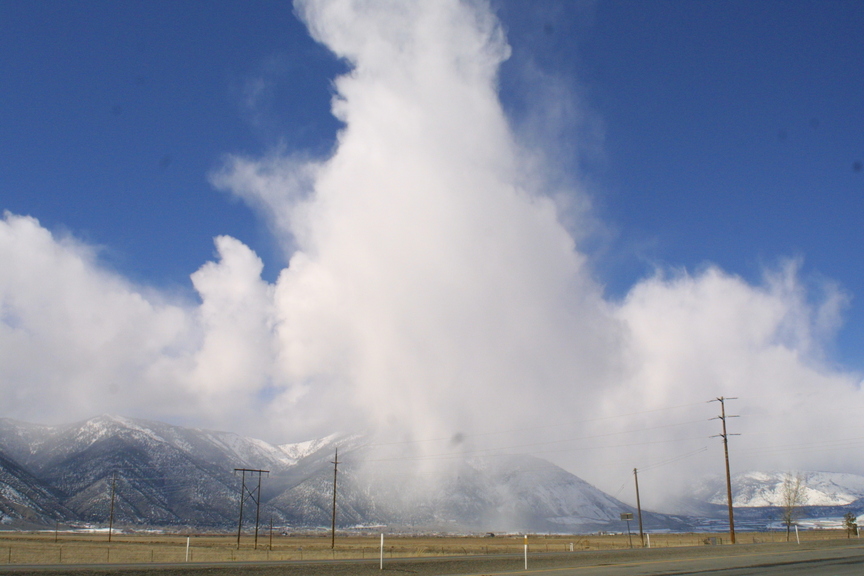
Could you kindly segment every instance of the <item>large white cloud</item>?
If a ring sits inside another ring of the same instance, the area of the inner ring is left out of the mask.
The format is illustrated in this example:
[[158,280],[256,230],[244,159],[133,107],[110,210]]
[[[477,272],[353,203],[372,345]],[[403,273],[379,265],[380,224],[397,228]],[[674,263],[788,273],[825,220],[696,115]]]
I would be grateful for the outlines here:
[[230,396],[238,395],[242,405],[244,396],[272,385],[272,365],[275,352],[272,334],[274,320],[272,287],[261,279],[263,263],[249,248],[234,238],[223,236],[215,239],[220,261],[207,263],[191,276],[192,282],[203,301],[194,315],[198,321],[203,339],[194,356],[194,366],[188,380],[198,397],[214,402],[219,409],[228,410],[230,416],[232,403],[225,403]]
[[[678,491],[692,480],[694,472],[723,474],[720,438],[708,441],[708,436],[721,434],[721,422],[703,420],[721,414],[719,404],[703,404],[717,395],[737,398],[727,403],[727,414],[741,416],[728,419],[730,437],[733,463],[738,469],[780,469],[797,468],[854,469],[861,472],[862,468],[848,458],[848,453],[812,444],[835,439],[864,437],[864,428],[852,419],[836,420],[835,415],[841,406],[856,411],[864,401],[855,376],[837,371],[823,362],[822,345],[847,297],[830,285],[825,285],[822,301],[809,302],[799,280],[797,264],[792,261],[767,274],[761,286],[753,286],[712,266],[695,276],[680,272],[666,276],[659,274],[635,285],[615,313],[628,328],[628,378],[606,397],[609,412],[642,413],[628,419],[630,425],[654,426],[702,418],[703,422],[654,430],[644,437],[655,443],[637,446],[628,451],[633,466],[646,466],[706,445],[712,449],[700,456],[671,466],[653,479],[656,492]],[[682,409],[667,411],[662,408],[681,405]]]
[[[261,259],[235,238],[217,237],[218,262],[207,263],[191,277],[202,302],[179,302],[134,285],[101,267],[91,249],[76,241],[55,238],[30,218],[7,215],[0,225],[0,381],[6,415],[35,420],[76,418],[108,410],[224,427],[286,440],[350,429],[385,429],[396,441],[424,440],[407,446],[413,454],[434,457],[454,452],[530,451],[545,455],[612,492],[636,466],[642,468],[712,445],[711,450],[672,465],[678,473],[719,469],[718,424],[707,420],[718,408],[705,402],[718,395],[736,396],[734,430],[743,433],[736,456],[740,466],[820,466],[860,470],[833,450],[783,451],[780,446],[861,436],[860,425],[833,420],[837,406],[856,414],[862,404],[857,378],[827,366],[821,351],[836,324],[845,297],[829,286],[820,302],[813,303],[799,282],[795,264],[780,266],[757,287],[711,266],[696,275],[662,272],[635,285],[620,303],[606,300],[574,238],[582,237],[578,219],[567,226],[536,172],[539,150],[523,150],[497,99],[497,70],[510,49],[487,5],[449,0],[422,2],[299,1],[296,8],[314,37],[350,63],[351,71],[335,81],[334,112],[345,124],[331,157],[309,161],[300,154],[228,159],[212,180],[257,208],[283,242],[291,262],[272,286],[261,279]],[[646,477],[649,502],[679,486]],[[585,202],[578,191],[569,192],[579,206]]]
[[149,375],[166,357],[181,352],[190,329],[184,309],[133,289],[128,282],[99,268],[93,249],[71,239],[56,239],[35,220],[6,213],[0,225],[0,376],[5,414],[39,420],[89,415],[95,405],[126,408],[149,394],[141,387],[158,388],[160,383],[151,381]]
[[95,250],[71,238],[56,238],[33,218],[5,214],[0,226],[0,391],[4,399],[4,415],[41,422],[61,422],[108,412],[226,424],[239,414],[249,417],[257,402],[256,395],[271,385],[270,375],[274,356],[270,334],[272,319],[272,289],[260,279],[261,262],[249,249],[234,239],[223,237],[215,239],[221,261],[206,264],[191,277],[202,303],[173,301],[168,295],[135,285],[100,265]]

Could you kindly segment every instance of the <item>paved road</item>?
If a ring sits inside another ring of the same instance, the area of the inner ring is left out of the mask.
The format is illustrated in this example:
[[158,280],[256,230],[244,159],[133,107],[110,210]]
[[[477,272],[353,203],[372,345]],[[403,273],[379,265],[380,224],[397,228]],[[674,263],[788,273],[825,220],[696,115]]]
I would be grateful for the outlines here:
[[835,540],[802,545],[786,544],[763,544],[730,546],[673,548],[533,554],[529,558],[529,571],[524,570],[522,556],[513,555],[385,560],[385,571],[380,571],[377,561],[297,562],[147,565],[33,566],[0,565],[0,573],[16,576],[176,576],[379,576],[411,574],[417,576],[498,576],[518,574],[552,576],[680,576],[684,575],[739,576],[751,575],[766,576],[864,576],[864,546],[857,540]]
[[548,576],[673,576],[698,575],[725,576],[864,576],[864,547],[857,546],[852,548],[791,550],[780,552],[758,552],[748,551],[743,554],[674,559],[646,560],[617,563],[605,566],[582,566],[558,569],[554,568],[526,572]]

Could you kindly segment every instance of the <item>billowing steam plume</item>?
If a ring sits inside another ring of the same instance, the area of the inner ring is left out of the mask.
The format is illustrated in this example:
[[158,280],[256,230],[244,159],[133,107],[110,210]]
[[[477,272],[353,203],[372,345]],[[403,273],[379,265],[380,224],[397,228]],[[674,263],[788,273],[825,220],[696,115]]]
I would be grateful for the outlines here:
[[261,280],[262,261],[236,238],[217,237],[218,258],[191,275],[201,304],[184,303],[132,284],[100,267],[92,249],[73,239],[52,237],[35,219],[6,214],[0,228],[0,379],[5,415],[40,421],[67,421],[105,411],[216,426],[287,441],[349,430],[375,430],[428,463],[456,454],[536,453],[613,492],[632,470],[670,461],[662,482],[644,478],[646,492],[662,495],[678,472],[721,470],[714,406],[705,402],[718,395],[740,397],[728,407],[743,417],[736,420],[738,467],[822,467],[862,472],[833,443],[862,436],[861,425],[836,419],[837,409],[856,416],[863,404],[857,378],[825,365],[820,351],[838,325],[845,295],[829,286],[815,305],[798,283],[796,262],[780,265],[757,287],[711,266],[697,275],[661,271],[635,285],[621,302],[608,301],[577,244],[578,230],[566,227],[536,172],[538,150],[523,150],[497,98],[497,72],[510,51],[501,28],[485,3],[444,0],[429,2],[302,1],[295,7],[314,37],[350,64],[351,71],[336,79],[333,112],[344,124],[331,157],[313,161],[278,154],[262,159],[231,157],[212,178],[215,185],[243,198],[271,223],[291,260],[273,285]]

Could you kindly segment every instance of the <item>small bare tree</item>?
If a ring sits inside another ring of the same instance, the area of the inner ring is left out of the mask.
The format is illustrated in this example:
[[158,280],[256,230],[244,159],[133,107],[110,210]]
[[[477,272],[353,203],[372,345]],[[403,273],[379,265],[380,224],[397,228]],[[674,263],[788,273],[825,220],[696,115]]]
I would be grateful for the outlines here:
[[781,507],[782,521],[786,528],[787,543],[790,539],[791,526],[794,525],[801,512],[800,508],[805,503],[804,482],[802,475],[798,472],[794,476],[790,473],[786,473],[781,489]]
[[856,534],[857,536],[858,529],[856,516],[851,512],[847,512],[844,516],[844,522],[847,534],[847,538],[851,538],[851,535]]

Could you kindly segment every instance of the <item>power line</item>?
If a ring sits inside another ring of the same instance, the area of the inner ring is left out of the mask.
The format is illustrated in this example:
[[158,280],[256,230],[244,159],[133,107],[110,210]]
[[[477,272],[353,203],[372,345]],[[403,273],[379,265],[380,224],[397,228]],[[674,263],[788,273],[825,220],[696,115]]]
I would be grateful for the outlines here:
[[[687,408],[703,404],[701,401],[693,403],[657,408],[654,409],[579,420],[571,420],[558,424],[508,429],[477,433],[468,435],[463,435],[463,438],[472,438],[508,434],[518,432],[523,432],[568,426],[575,424],[582,424],[594,422],[600,422],[615,419],[635,416],[683,408]],[[425,443],[434,442],[451,441],[453,437],[443,437],[387,442],[367,443],[360,447],[373,447]]]
[[708,450],[707,446],[704,446],[698,449],[660,462],[641,468],[642,473],[688,458],[699,453],[705,452]]
[[846,449],[861,446],[864,442],[864,437],[857,437],[853,438],[849,438],[825,441],[807,444],[786,444],[774,446],[768,446],[742,451],[741,454],[752,455],[765,454],[783,452],[819,451],[817,452]]
[[[707,446],[704,446],[699,449],[662,461],[650,465],[639,469],[643,473],[690,457],[700,453],[706,452],[708,450]],[[629,482],[629,479],[625,479],[617,490],[612,496],[613,498],[617,499]],[[634,469],[634,476],[637,470]],[[637,500],[637,506],[639,504]]]
[[[649,427],[597,434],[571,438],[510,445],[488,448],[480,448],[472,450],[461,450],[458,454],[448,453],[441,453],[407,457],[392,457],[366,460],[368,462],[399,461],[406,460],[426,460],[460,458],[466,455],[474,455],[499,451],[567,443],[572,442],[580,442],[585,440],[610,437],[675,427],[704,422],[704,420],[693,420],[689,421],[660,425]],[[659,443],[677,442],[688,439],[675,439],[671,440],[614,445],[596,447],[602,448],[632,446]],[[570,448],[552,451],[542,451],[533,453],[547,453],[559,451],[581,450],[592,448],[580,446],[576,448]],[[363,447],[367,448],[374,446],[370,444]]]

